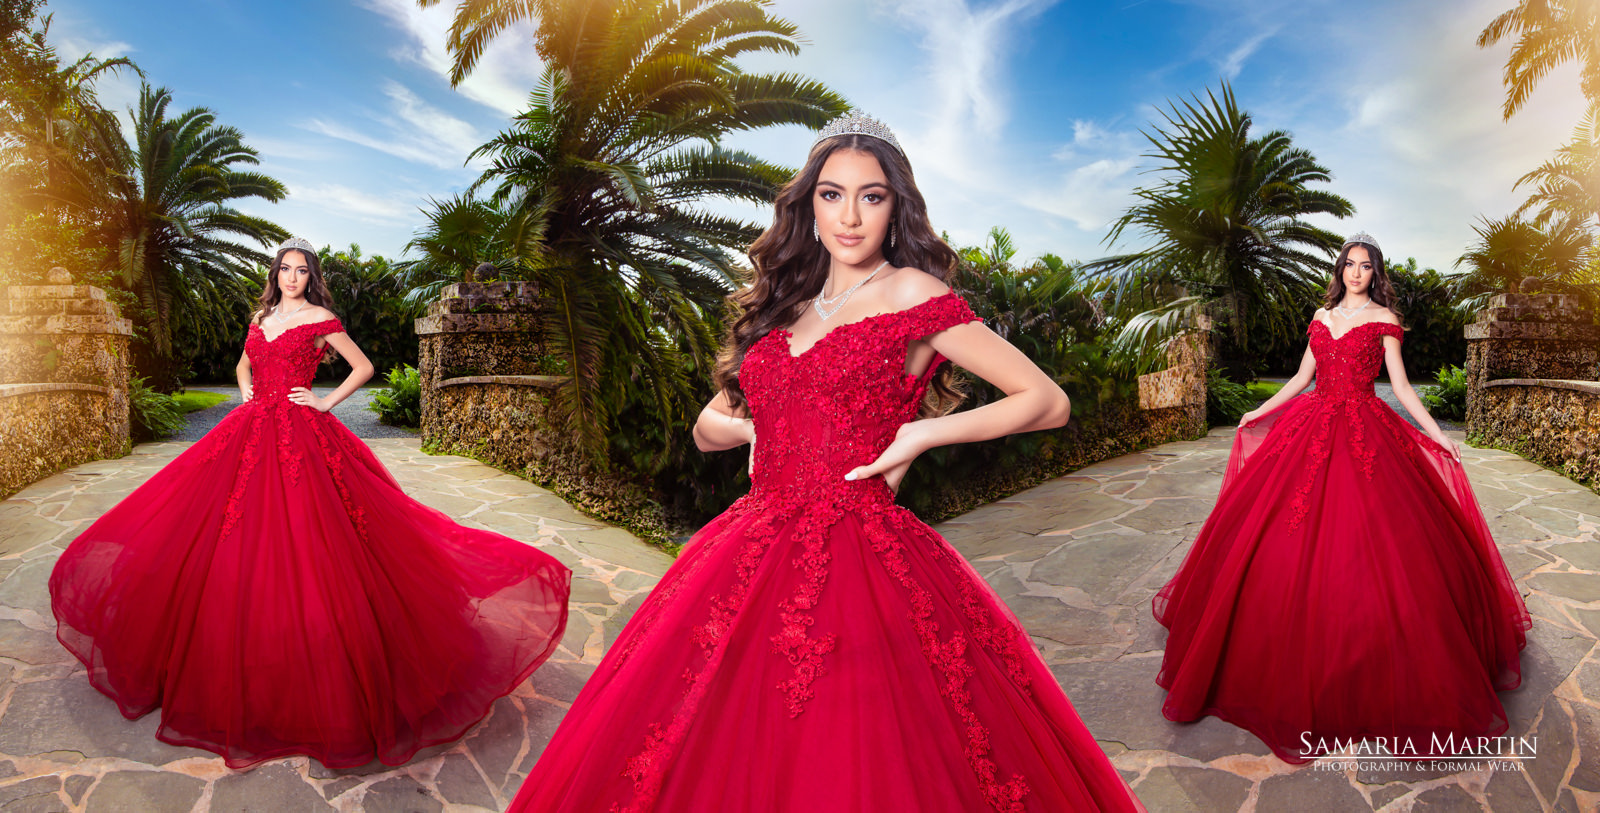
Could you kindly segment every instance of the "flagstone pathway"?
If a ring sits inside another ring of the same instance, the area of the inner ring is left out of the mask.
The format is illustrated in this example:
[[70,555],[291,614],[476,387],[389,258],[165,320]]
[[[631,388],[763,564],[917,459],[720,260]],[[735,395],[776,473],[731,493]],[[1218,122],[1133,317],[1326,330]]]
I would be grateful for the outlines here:
[[[1455,772],[1330,770],[1283,764],[1252,736],[1214,719],[1179,726],[1160,717],[1162,691],[1153,683],[1165,634],[1149,615],[1149,598],[1176,568],[1208,512],[1219,486],[1232,432],[1220,429],[1203,440],[1173,444],[1104,462],[964,515],[939,527],[1006,599],[1033,635],[1091,731],[1152,811],[1273,811],[1596,810],[1600,800],[1600,496],[1512,455],[1492,450],[1465,450],[1470,475],[1509,566],[1523,588],[1536,622],[1524,657],[1524,687],[1504,695],[1515,735],[1537,738],[1537,754],[1508,769]],[[543,489],[465,458],[422,454],[415,439],[373,439],[367,441],[410,494],[460,520],[529,541],[575,569],[570,628],[556,656],[460,741],[426,751],[405,766],[333,771],[305,758],[277,759],[245,772],[230,771],[209,753],[155,741],[153,716],[129,722],[85,681],[82,668],[55,642],[46,583],[60,550],[95,518],[182,450],[186,443],[145,444],[123,459],[86,464],[53,476],[0,503],[0,813],[131,811],[503,811],[604,650],[671,561],[666,555],[577,512]]]

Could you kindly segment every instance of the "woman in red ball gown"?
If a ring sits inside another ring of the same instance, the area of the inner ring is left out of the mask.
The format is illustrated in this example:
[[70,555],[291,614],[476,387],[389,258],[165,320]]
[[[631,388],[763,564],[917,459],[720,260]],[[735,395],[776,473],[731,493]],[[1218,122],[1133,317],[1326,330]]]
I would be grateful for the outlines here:
[[[554,558],[514,539],[465,527],[407,497],[367,447],[329,411],[370,377],[373,368],[330,311],[316,251],[298,237],[279,248],[238,368],[242,406],[75,539],[60,558],[49,581],[60,641],[87,666],[89,680],[131,719],[161,708],[160,740],[215,751],[236,769],[279,756],[305,753],[334,768],[407,761],[419,748],[455,739],[487,713],[491,704],[528,678],[558,644],[565,625],[571,572]],[[319,398],[308,388],[328,346],[350,361],[353,372],[335,391]]]
[[[954,549],[894,501],[894,491],[913,459],[931,447],[1062,425],[1070,408],[1060,388],[1015,349],[986,328],[944,282],[957,258],[932,229],[903,153],[883,125],[857,115],[825,128],[802,171],[778,196],[775,223],[751,247],[755,284],[735,296],[741,312],[717,377],[721,390],[699,417],[694,436],[704,451],[752,444],[752,490],[697,534],[615,642],[576,700],[510,808],[515,811],[649,811],[791,813],[1131,810],[1139,805],[1081,721],[1013,615]],[[949,415],[948,359],[996,384],[1008,397],[979,409]]]
[[[1169,690],[1163,713],[1177,722],[1212,714],[1254,732],[1285,761],[1301,762],[1336,751],[1355,739],[1400,756],[1438,755],[1465,736],[1499,735],[1508,727],[1497,693],[1520,684],[1519,654],[1531,621],[1475,501],[1454,444],[1441,433],[1407,381],[1401,355],[1402,333],[1380,251],[1372,237],[1358,233],[1341,250],[1325,304],[1308,327],[1310,342],[1299,371],[1276,396],[1243,417],[1217,504],[1176,576],[1154,599],[1155,617],[1170,630],[1158,683]],[[1386,367],[1396,395],[1426,434],[1408,424],[1374,394],[1373,380]],[[1314,391],[1296,397],[1316,375]]]

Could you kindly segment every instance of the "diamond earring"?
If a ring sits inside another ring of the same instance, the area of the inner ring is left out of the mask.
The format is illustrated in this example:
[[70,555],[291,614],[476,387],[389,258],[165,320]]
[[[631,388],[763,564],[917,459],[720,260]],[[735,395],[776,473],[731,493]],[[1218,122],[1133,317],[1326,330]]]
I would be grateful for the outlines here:
[[896,246],[896,229],[894,224],[892,224],[889,233],[888,243],[891,248]]
[[816,221],[814,219],[813,226],[813,232],[814,240],[820,242],[820,235],[818,226]]

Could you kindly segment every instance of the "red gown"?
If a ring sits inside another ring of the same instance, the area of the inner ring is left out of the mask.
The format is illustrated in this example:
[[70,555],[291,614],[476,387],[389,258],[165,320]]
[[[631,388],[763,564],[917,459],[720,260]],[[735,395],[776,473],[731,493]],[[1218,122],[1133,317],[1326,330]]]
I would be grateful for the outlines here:
[[565,625],[571,571],[547,554],[498,534],[463,527],[406,496],[368,448],[333,416],[287,400],[290,388],[309,385],[323,352],[313,339],[343,330],[337,319],[292,327],[270,342],[252,325],[245,346],[254,374],[254,397],[73,540],[53,570],[50,588],[60,641],[86,665],[90,682],[131,718],[161,708],[160,740],[215,751],[234,769],[289,754],[309,754],[331,768],[405,762],[420,748],[455,739],[485,715],[493,702],[527,679],[558,644]]
[[1384,358],[1383,336],[1403,337],[1399,326],[1365,322],[1336,339],[1321,320],[1307,328],[1317,367],[1317,387],[1237,434],[1218,502],[1178,572],[1154,599],[1155,617],[1170,630],[1158,683],[1169,691],[1163,711],[1171,721],[1190,721],[1209,713],[1253,732],[1286,761],[1298,763],[1335,749],[1334,740],[1373,739],[1399,755],[1437,756],[1432,737],[1499,735],[1507,729],[1507,717],[1496,693],[1520,685],[1520,655],[1531,620],[1496,548],[1460,462],[1378,399],[1372,385]]
[[564,719],[509,810],[516,811],[650,811],[788,813],[1131,810],[1138,804],[1078,716],[1014,616],[948,543],[900,506],[882,478],[845,482],[846,471],[872,461],[916,413],[928,379],[903,374],[908,343],[976,318],[953,292],[912,308],[837,326],[811,349],[792,357],[787,331],[775,330],[751,346],[740,373],[757,432],[753,489],[696,535],[614,643]]

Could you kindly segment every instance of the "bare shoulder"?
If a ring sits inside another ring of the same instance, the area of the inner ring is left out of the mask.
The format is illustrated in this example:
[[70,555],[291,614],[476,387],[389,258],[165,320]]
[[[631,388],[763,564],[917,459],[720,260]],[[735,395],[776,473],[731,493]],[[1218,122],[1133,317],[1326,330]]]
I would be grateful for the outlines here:
[[316,322],[338,319],[337,315],[327,308],[319,306],[312,306],[308,311],[308,319]]
[[1328,310],[1322,307],[1318,307],[1313,315],[1313,319],[1321,321],[1328,314]]
[[888,292],[889,299],[896,309],[903,309],[916,306],[924,302],[947,293],[951,290],[949,285],[935,277],[917,268],[905,267],[896,272],[889,280],[891,286]]
[[1394,310],[1387,308],[1382,308],[1372,320],[1387,324],[1400,325],[1401,321],[1400,317]]

